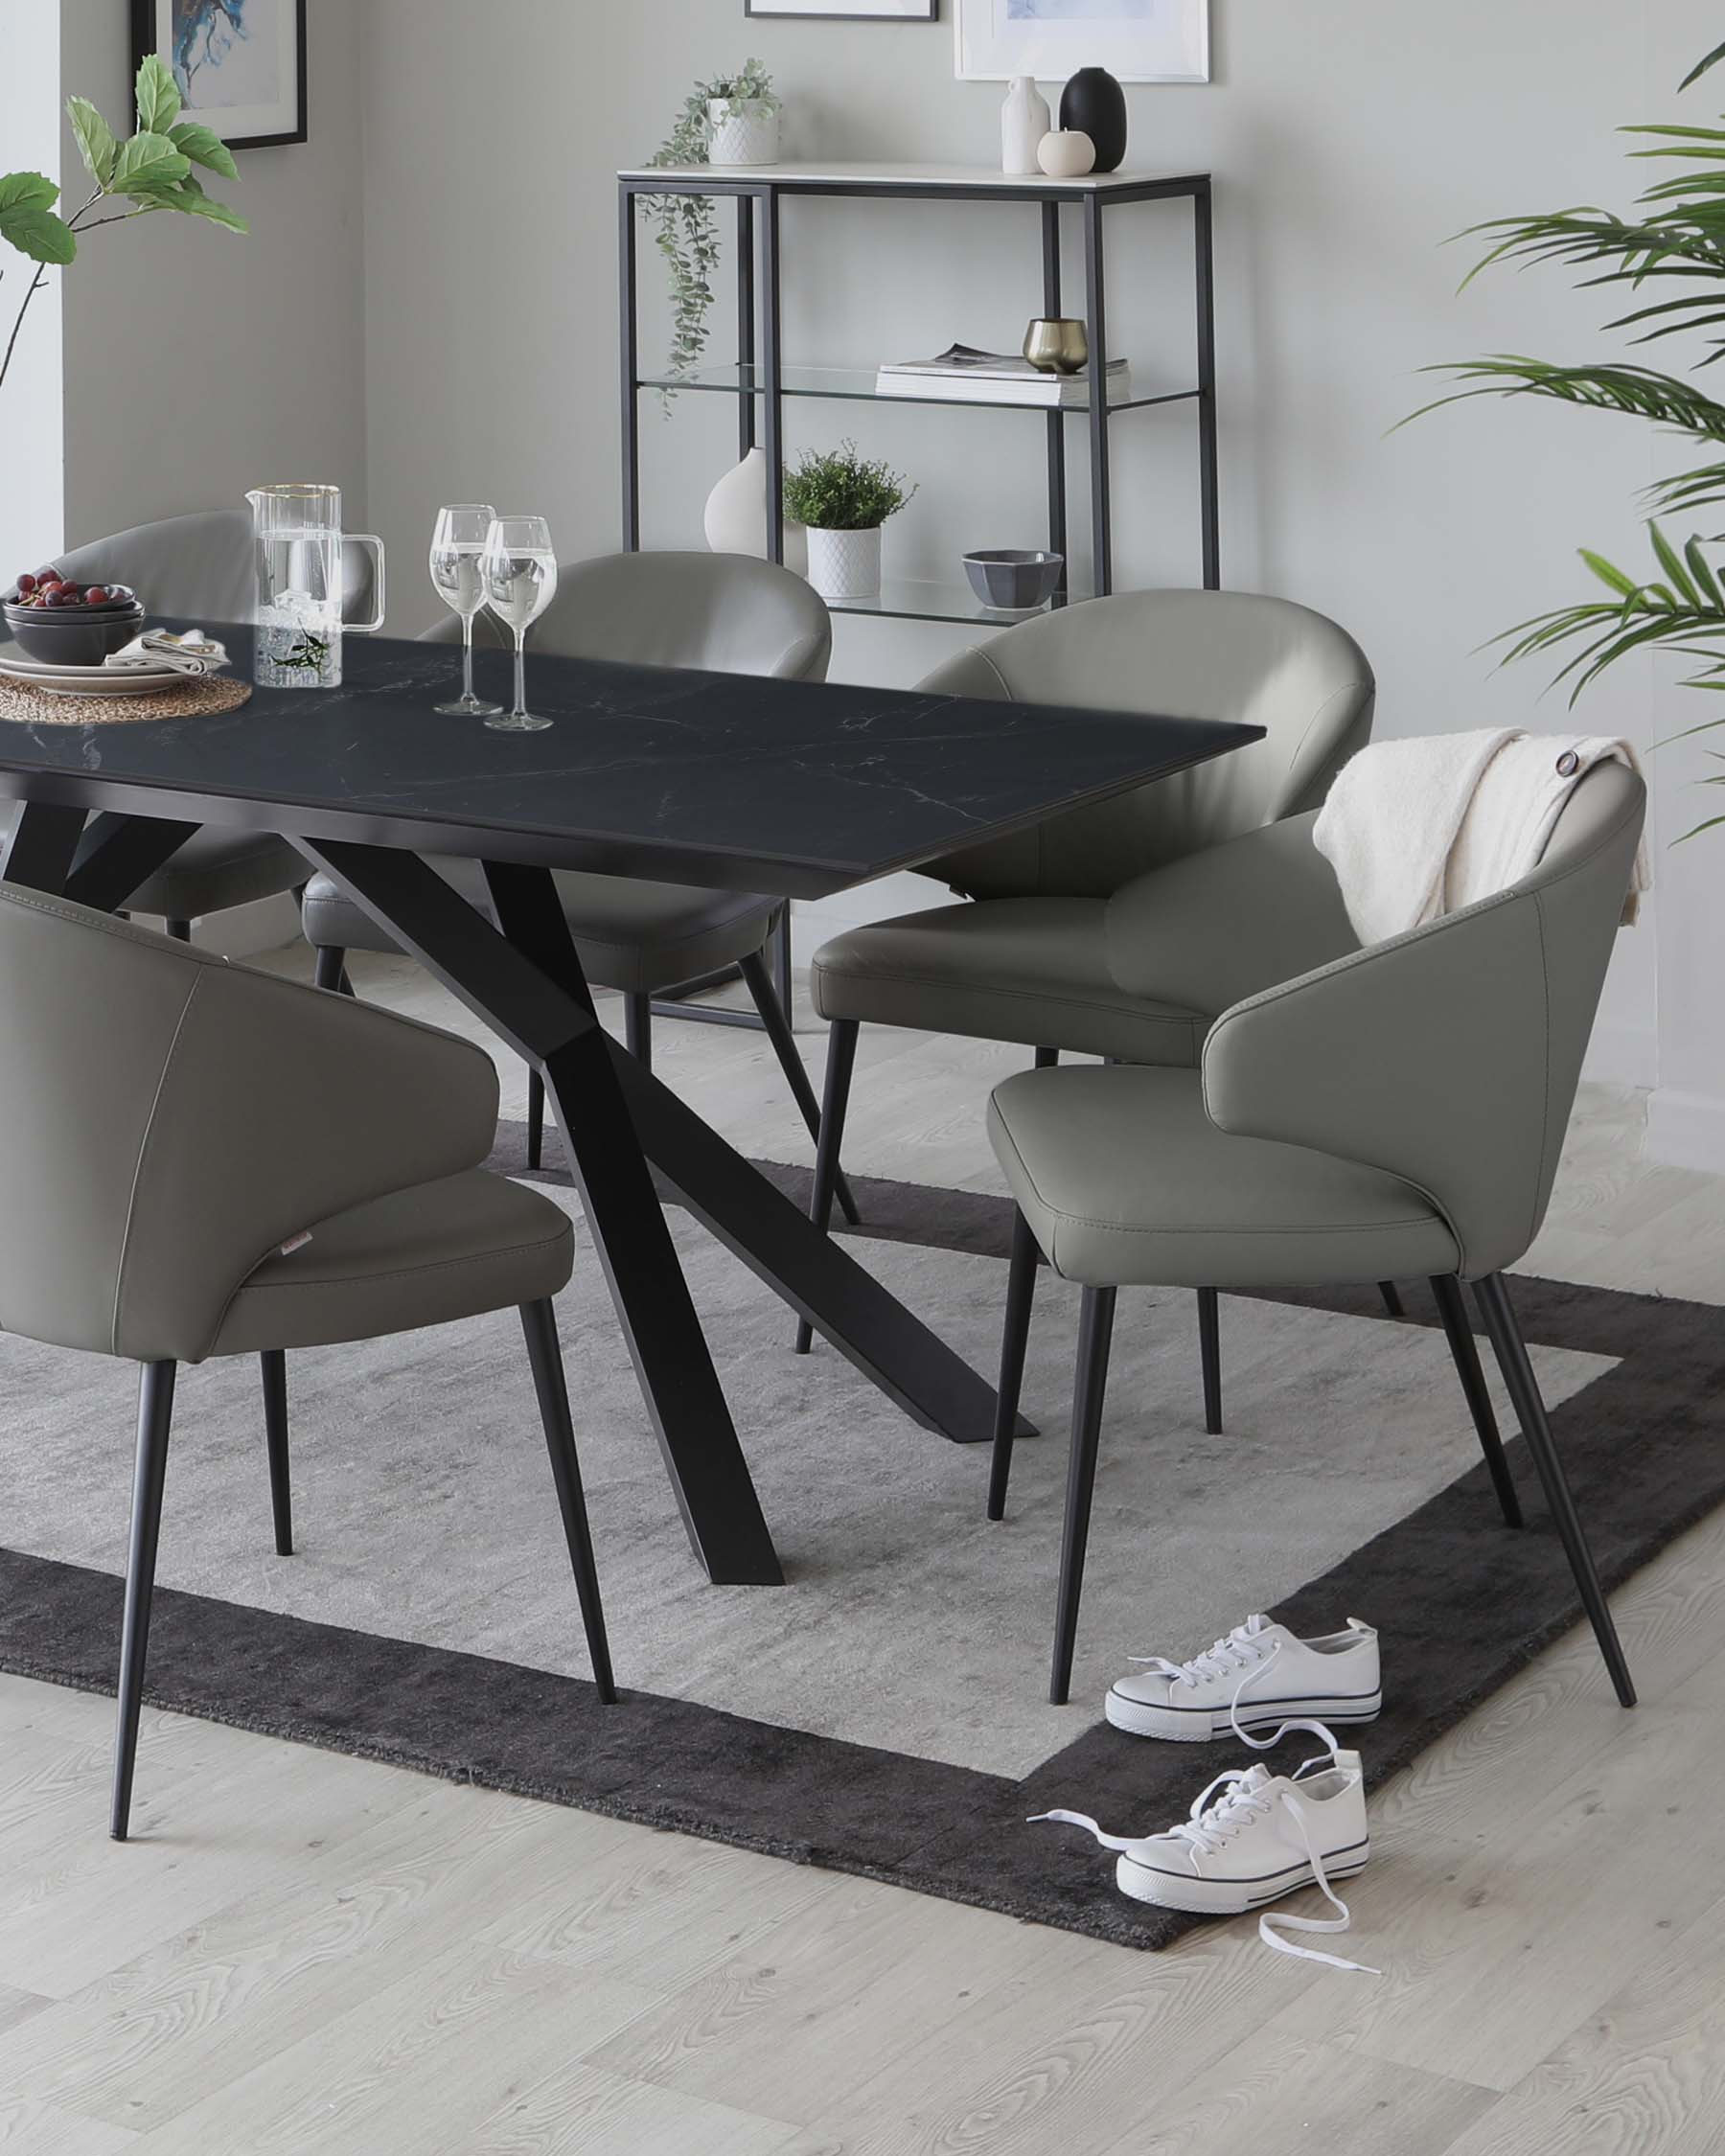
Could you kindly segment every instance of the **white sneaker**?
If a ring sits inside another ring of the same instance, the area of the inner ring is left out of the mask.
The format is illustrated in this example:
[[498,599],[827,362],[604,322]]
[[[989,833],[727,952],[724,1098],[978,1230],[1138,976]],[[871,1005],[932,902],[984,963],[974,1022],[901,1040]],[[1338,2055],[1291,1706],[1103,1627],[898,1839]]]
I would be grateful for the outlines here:
[[1195,1800],[1188,1819],[1160,1835],[1137,1839],[1108,1835],[1088,1816],[1057,1809],[1036,1818],[1084,1827],[1104,1846],[1119,1851],[1116,1879],[1121,1892],[1138,1901],[1165,1909],[1217,1915],[1244,1914],[1315,1883],[1339,1914],[1335,1918],[1260,1915],[1260,1938],[1276,1951],[1364,1973],[1381,1972],[1299,1945],[1279,1935],[1276,1925],[1310,1933],[1340,1933],[1349,1929],[1350,1914],[1331,1884],[1360,1872],[1370,1854],[1359,1754],[1333,1748],[1328,1757],[1308,1761],[1295,1777],[1275,1776],[1261,1763],[1220,1775]]
[[1346,1725],[1376,1718],[1382,1704],[1378,1635],[1353,1617],[1341,1632],[1305,1640],[1256,1614],[1203,1653],[1180,1664],[1159,1657],[1139,1658],[1143,1672],[1116,1681],[1106,1697],[1105,1711],[1110,1724],[1134,1733],[1177,1741],[1206,1741],[1220,1735],[1275,1727],[1293,1716]]

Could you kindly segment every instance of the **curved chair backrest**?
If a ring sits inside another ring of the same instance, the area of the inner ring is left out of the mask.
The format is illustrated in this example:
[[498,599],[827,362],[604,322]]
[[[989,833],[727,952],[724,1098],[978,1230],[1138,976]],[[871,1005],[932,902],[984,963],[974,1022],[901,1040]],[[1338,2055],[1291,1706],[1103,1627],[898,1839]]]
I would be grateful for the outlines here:
[[[536,648],[568,656],[816,681],[825,678],[831,647],[831,618],[824,604],[802,578],[767,561],[727,554],[662,552],[617,554],[560,566],[558,594],[530,632]],[[451,617],[427,633],[427,641],[459,642],[460,624]],[[503,632],[488,613],[478,617],[495,641],[504,641]]]
[[[134,587],[149,613],[197,621],[245,623],[253,618],[257,599],[253,523],[250,510],[235,508],[190,514],[135,526],[60,555],[58,565],[81,582],[106,576]],[[344,612],[351,617],[368,615],[372,608],[373,566],[367,548],[344,549]]]
[[1645,789],[1639,775],[1614,762],[1595,767],[1575,788],[1538,866],[1517,884],[1400,937],[1373,945],[1235,1005],[1218,1020],[1206,1044],[1203,1065],[1206,1109],[1222,1129],[1305,1146],[1386,1169],[1423,1191],[1442,1211],[1456,1234],[1465,1275],[1476,1278],[1515,1263],[1530,1248],[1543,1221],[1645,816]]
[[0,1179],[8,1197],[0,1227],[0,1327],[27,1338],[141,1360],[201,1361],[211,1350],[229,1298],[262,1258],[304,1228],[363,1201],[480,1165],[494,1137],[497,1080],[486,1051],[390,1013],[230,963],[119,920],[10,883],[0,889]]
[[1375,690],[1371,668],[1353,639],[1328,618],[1288,601],[1248,593],[1162,589],[1116,595],[1076,605],[1019,625],[938,668],[922,688],[980,698],[1252,722],[1267,728],[1265,740],[1111,801],[1058,816],[1024,835],[948,857],[925,869],[969,896],[1109,896],[1131,877],[1320,804],[1337,769],[1369,737]]

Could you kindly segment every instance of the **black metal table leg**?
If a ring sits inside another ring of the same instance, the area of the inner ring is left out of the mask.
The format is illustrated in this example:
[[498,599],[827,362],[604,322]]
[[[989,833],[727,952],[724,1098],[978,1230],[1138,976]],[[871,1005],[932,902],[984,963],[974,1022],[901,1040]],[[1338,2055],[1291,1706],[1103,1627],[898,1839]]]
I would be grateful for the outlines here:
[[160,869],[199,828],[195,823],[104,812],[93,816],[82,834],[62,886],[65,898],[108,912],[124,906],[137,889]]
[[0,880],[56,896],[62,895],[85,828],[85,812],[33,800],[21,803],[0,862]]
[[572,1170],[690,1540],[712,1579],[725,1584],[781,1584],[783,1577],[647,1165],[617,1088],[617,1065],[640,1068],[599,1026],[549,870],[491,865],[486,870],[500,928],[496,929],[416,857],[384,849],[308,843],[308,852],[359,906],[523,1056],[543,1067]]

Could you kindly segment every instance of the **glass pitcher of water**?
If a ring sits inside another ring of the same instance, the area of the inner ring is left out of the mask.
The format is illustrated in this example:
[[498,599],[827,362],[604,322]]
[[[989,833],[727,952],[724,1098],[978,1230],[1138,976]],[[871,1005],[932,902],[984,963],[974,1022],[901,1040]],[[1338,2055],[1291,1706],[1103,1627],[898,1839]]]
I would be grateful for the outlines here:
[[372,548],[375,560],[375,616],[368,622],[344,624],[356,632],[376,632],[383,625],[385,589],[384,548],[376,536],[343,534],[340,489],[322,485],[278,485],[252,490],[246,497],[253,511],[258,590],[255,679],[262,686],[326,688],[338,686],[342,678],[343,546],[360,545]]

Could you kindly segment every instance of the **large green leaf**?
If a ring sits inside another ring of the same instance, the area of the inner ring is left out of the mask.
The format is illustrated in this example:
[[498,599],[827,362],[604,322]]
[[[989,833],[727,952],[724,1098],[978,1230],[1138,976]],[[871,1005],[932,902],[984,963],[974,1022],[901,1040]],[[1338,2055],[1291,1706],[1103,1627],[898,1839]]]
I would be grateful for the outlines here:
[[0,213],[23,207],[51,209],[58,197],[59,188],[44,175],[31,172],[16,172],[0,176]]
[[229,148],[212,128],[196,123],[179,123],[167,131],[169,138],[181,152],[195,163],[229,179],[238,179],[237,164]]
[[111,184],[112,191],[141,200],[173,188],[187,177],[191,169],[189,159],[165,136],[146,131],[134,136],[120,149]]
[[29,258],[40,264],[65,264],[76,259],[77,241],[68,225],[53,210],[59,192],[56,184],[37,172],[15,172],[0,176],[0,238]]
[[172,189],[163,191],[153,198],[153,205],[206,218],[242,234],[250,231],[246,219],[238,213],[207,196],[196,177],[189,176]]
[[99,185],[106,187],[111,181],[118,153],[117,141],[101,112],[87,100],[76,96],[68,99],[66,110],[86,167]]
[[141,62],[136,79],[136,102],[139,133],[165,134],[178,118],[182,104],[180,93],[171,71],[157,54],[150,54]]

